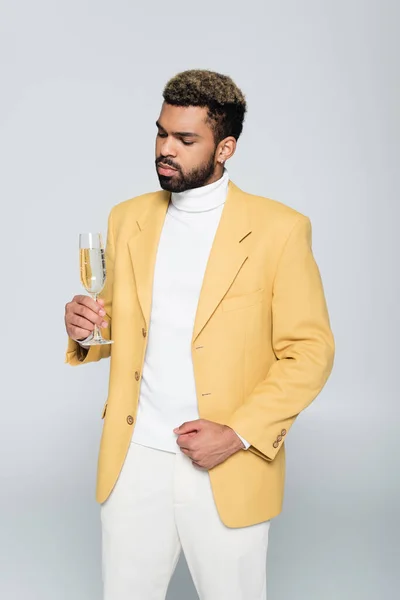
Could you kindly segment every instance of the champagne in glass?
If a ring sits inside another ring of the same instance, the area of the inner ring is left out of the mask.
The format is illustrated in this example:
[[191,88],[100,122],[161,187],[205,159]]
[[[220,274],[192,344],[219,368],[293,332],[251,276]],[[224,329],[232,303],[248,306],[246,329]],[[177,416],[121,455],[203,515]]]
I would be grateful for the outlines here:
[[[106,269],[105,254],[101,234],[99,233],[82,233],[79,237],[80,259],[80,276],[82,285],[95,301],[100,293],[103,289],[106,279]],[[113,340],[107,340],[103,338],[97,325],[95,325],[92,339],[85,342],[85,345],[89,345],[112,344]]]

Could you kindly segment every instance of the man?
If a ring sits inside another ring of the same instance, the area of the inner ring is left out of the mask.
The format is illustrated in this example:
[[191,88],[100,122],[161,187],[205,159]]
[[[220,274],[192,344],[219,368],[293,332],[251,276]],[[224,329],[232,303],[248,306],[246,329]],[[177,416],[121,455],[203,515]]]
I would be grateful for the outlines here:
[[[163,600],[182,548],[201,600],[266,600],[266,556],[270,520],[281,511],[285,476],[285,440],[297,415],[312,402],[324,385],[333,367],[334,345],[320,274],[312,254],[310,219],[277,201],[246,194],[231,182],[224,165],[234,154],[247,107],[243,94],[230,78],[210,71],[194,70],[178,74],[165,86],[163,107],[157,121],[156,166],[162,191],[144,195],[118,204],[110,212],[106,250],[107,282],[98,303],[85,296],[77,296],[66,306],[65,325],[69,336],[66,362],[75,366],[111,356],[109,391],[103,414],[104,422],[98,464],[97,499],[101,506],[104,596],[106,600]],[[84,347],[96,323],[105,328],[104,337],[115,340],[113,345]]]

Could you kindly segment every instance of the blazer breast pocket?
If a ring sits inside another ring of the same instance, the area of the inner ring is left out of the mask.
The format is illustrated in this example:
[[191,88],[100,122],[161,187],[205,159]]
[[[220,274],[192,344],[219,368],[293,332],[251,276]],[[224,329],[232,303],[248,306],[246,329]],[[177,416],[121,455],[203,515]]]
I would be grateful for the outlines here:
[[222,309],[224,312],[234,310],[250,307],[257,304],[261,302],[263,298],[264,288],[261,288],[253,292],[237,296],[233,296],[225,299],[222,302]]

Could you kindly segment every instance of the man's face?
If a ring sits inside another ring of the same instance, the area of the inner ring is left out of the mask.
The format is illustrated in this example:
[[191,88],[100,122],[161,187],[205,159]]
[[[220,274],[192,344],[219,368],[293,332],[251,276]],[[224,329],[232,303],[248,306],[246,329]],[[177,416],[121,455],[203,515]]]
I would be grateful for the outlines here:
[[156,167],[161,187],[166,190],[173,192],[180,192],[205,185],[217,179],[215,172],[217,162],[215,157],[216,151],[216,146],[211,126],[207,119],[207,109],[199,107],[181,107],[170,105],[164,102],[157,124],[158,130],[156,141]]

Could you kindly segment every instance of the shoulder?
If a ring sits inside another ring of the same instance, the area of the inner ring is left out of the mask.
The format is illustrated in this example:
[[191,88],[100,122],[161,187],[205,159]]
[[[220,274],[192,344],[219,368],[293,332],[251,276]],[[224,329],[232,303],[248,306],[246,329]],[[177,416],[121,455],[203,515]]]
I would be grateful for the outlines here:
[[251,194],[240,190],[245,200],[247,205],[251,212],[256,213],[260,216],[264,216],[270,218],[281,219],[294,222],[300,219],[307,219],[308,217],[289,205],[275,199],[268,197]]
[[156,201],[165,195],[165,192],[161,190],[157,191],[150,192],[137,196],[124,200],[118,203],[112,207],[111,211],[114,215],[118,215],[133,211],[140,211],[148,207],[152,202]]
[[138,218],[146,212],[155,204],[164,200],[166,193],[162,190],[147,193],[127,199],[118,203],[112,207],[109,215],[109,219],[116,223],[123,221],[128,216],[130,216]]
[[310,221],[309,217],[285,203],[272,198],[248,193],[240,189],[234,184],[231,185],[240,193],[242,201],[246,204],[247,211],[253,231],[262,233],[274,231],[274,237],[278,236],[287,237],[295,227],[304,228],[306,229],[310,227]]

